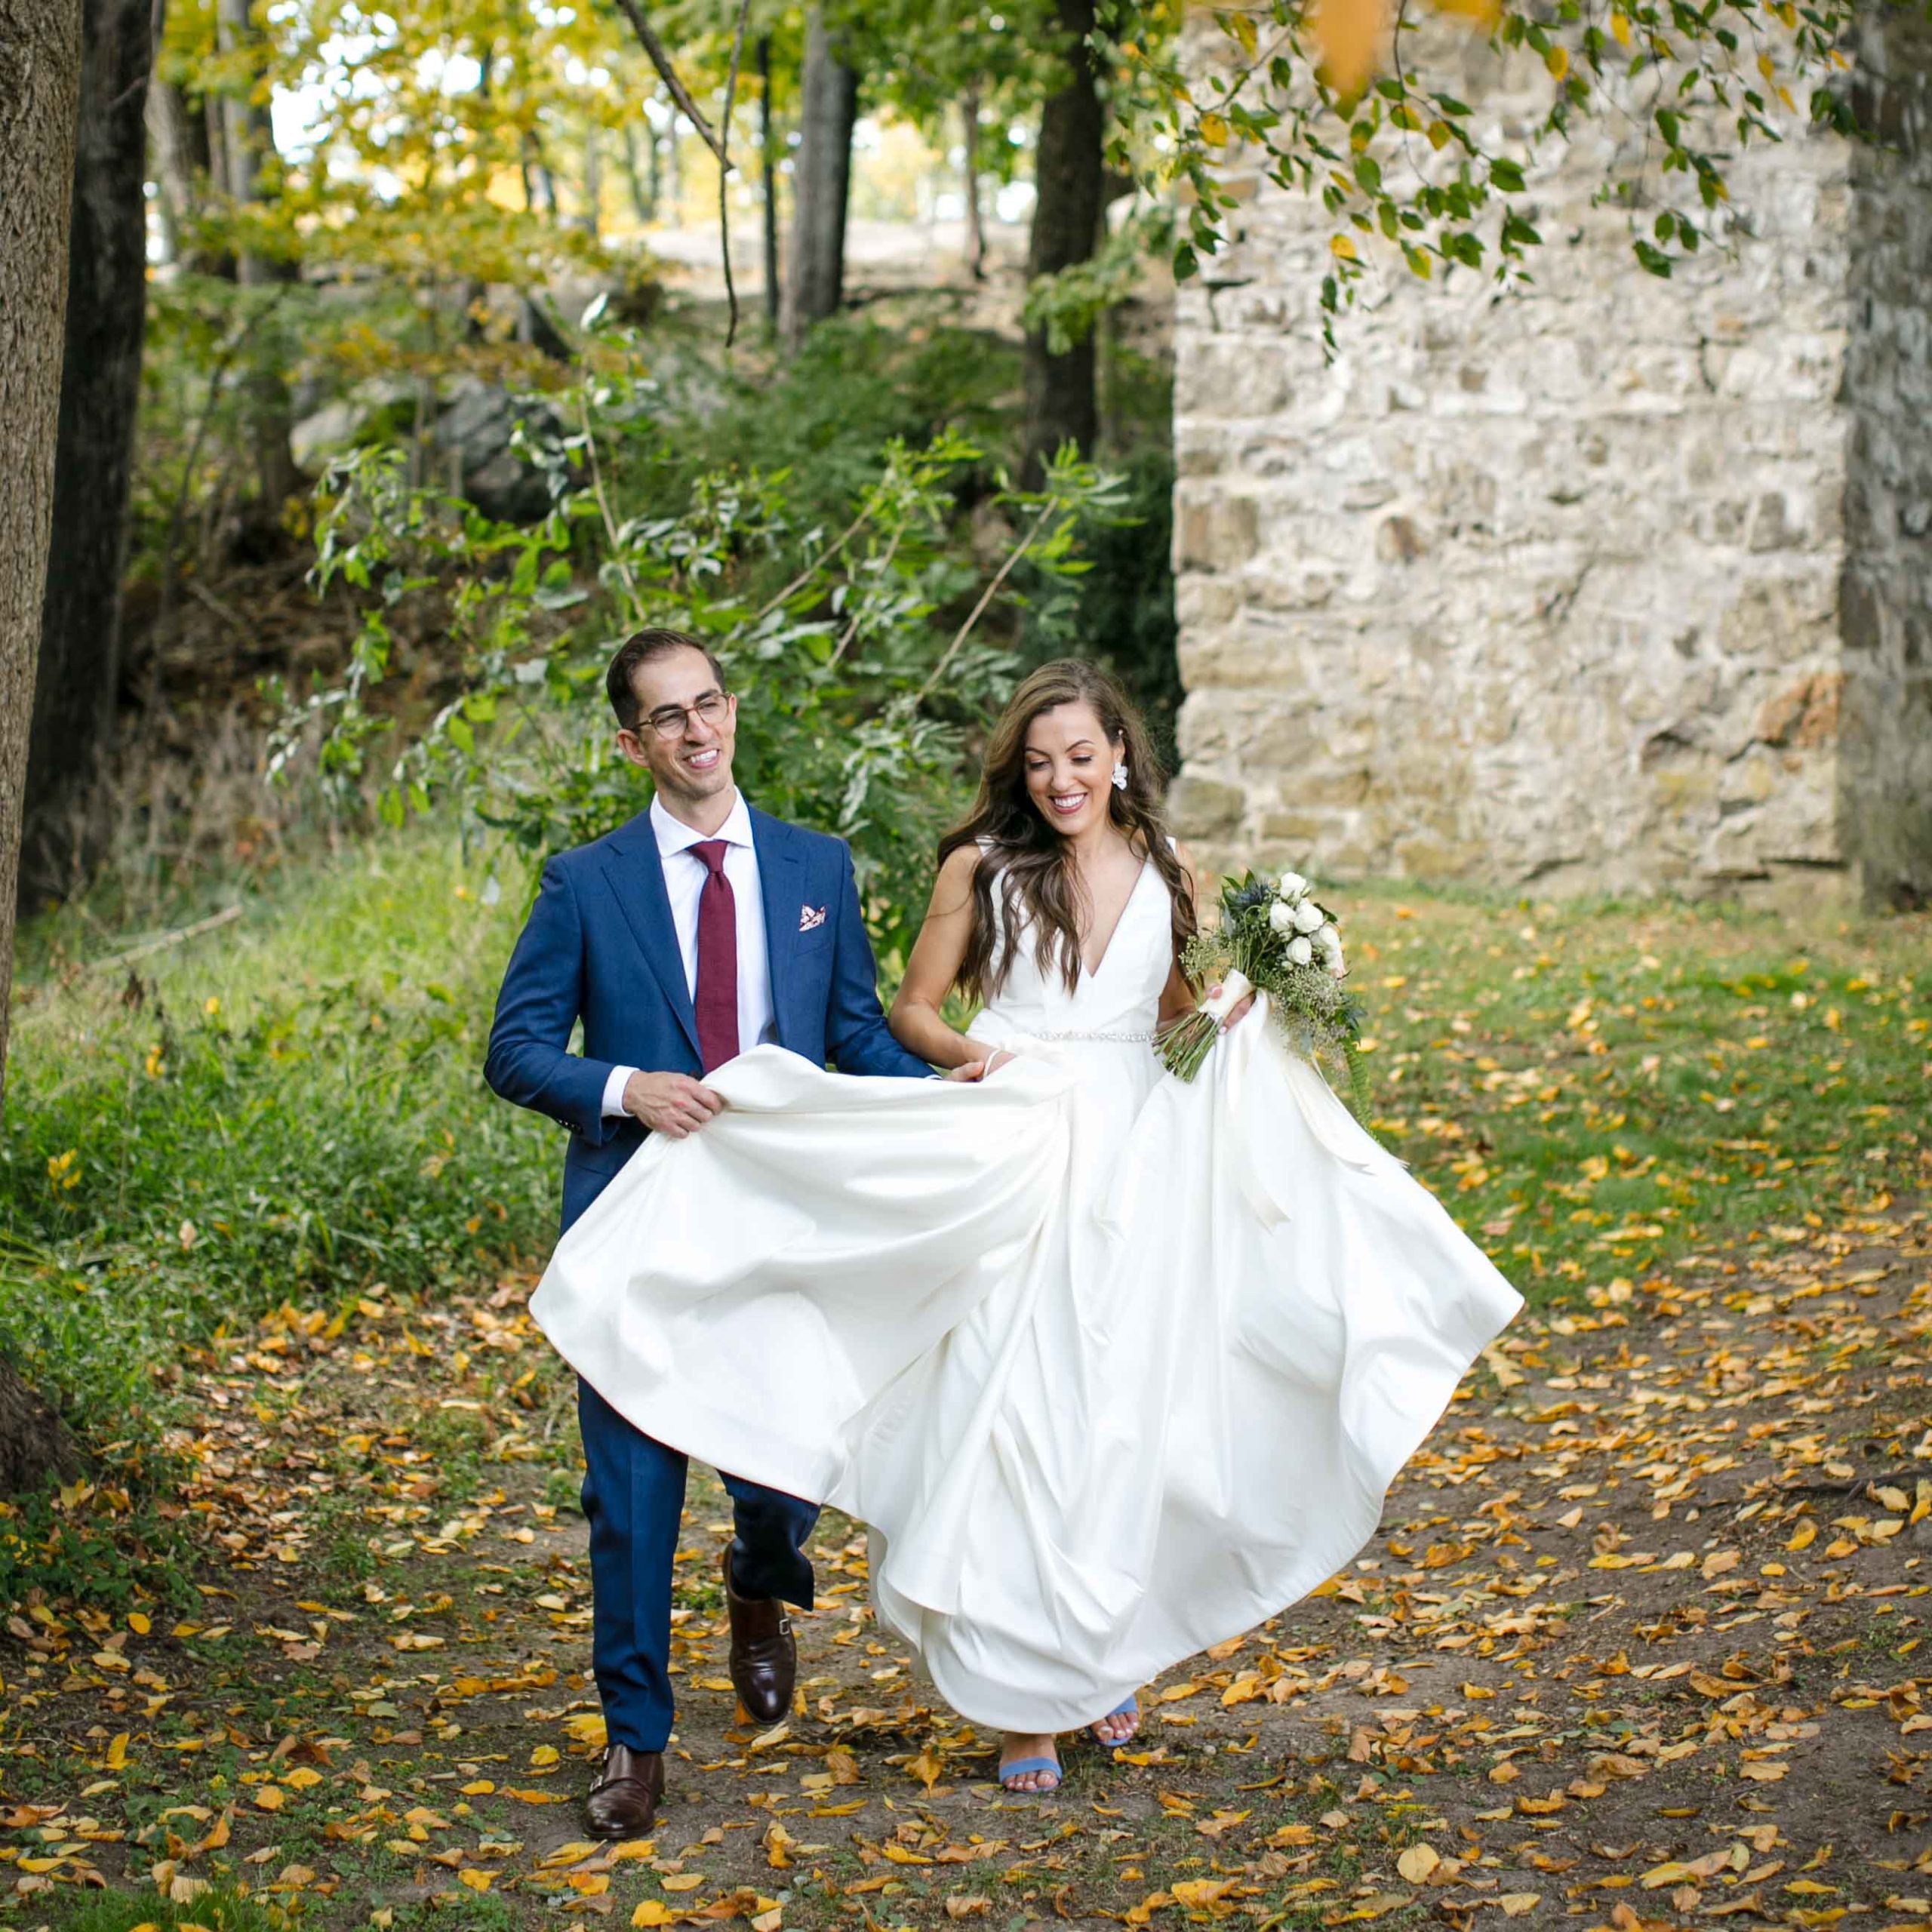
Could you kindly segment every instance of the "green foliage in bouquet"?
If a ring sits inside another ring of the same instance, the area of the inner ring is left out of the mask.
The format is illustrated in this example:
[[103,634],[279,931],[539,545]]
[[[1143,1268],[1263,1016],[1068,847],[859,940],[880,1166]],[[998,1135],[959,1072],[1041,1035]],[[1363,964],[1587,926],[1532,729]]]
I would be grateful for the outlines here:
[[1358,1046],[1364,1008],[1342,983],[1346,969],[1337,920],[1315,897],[1309,881],[1293,871],[1272,879],[1250,872],[1222,887],[1218,924],[1196,932],[1183,952],[1183,969],[1195,983],[1220,983],[1224,989],[1220,999],[1209,999],[1164,1034],[1158,1050],[1164,1066],[1184,1081],[1195,1078],[1220,1032],[1224,1013],[1242,996],[1241,981],[1269,998],[1271,1018],[1290,1048],[1319,1063],[1324,1053],[1340,1057],[1351,1106],[1359,1119],[1367,1118],[1368,1084]]

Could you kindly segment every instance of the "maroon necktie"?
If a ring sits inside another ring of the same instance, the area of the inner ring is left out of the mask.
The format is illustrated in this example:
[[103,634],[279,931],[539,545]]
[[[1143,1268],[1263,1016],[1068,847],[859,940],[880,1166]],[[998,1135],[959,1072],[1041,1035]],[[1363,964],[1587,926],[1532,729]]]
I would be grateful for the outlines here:
[[695,1016],[703,1071],[706,1073],[736,1057],[739,1051],[735,896],[723,869],[728,842],[721,839],[698,842],[690,848],[703,861],[709,871],[698,904]]

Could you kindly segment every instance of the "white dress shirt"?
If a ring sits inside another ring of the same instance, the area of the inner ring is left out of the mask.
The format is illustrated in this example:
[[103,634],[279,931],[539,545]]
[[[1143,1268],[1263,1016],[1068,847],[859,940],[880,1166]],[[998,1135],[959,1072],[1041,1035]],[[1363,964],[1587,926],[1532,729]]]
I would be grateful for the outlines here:
[[[727,842],[723,871],[733,893],[736,909],[738,1035],[740,1051],[777,1038],[777,1029],[758,862],[749,807],[738,792],[730,814],[716,832],[707,835],[681,823],[655,798],[649,808],[688,992],[696,998],[700,899],[709,872],[703,859],[691,849],[710,836]],[[602,1111],[606,1116],[622,1115],[623,1090],[635,1067],[614,1066],[604,1091]]]

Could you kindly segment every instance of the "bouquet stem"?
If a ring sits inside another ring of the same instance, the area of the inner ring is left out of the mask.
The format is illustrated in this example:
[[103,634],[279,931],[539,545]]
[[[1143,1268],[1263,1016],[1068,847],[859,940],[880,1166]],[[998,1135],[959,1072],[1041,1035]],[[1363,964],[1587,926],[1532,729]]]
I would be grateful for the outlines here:
[[1156,1051],[1165,1069],[1184,1081],[1193,1081],[1219,1035],[1226,1014],[1254,989],[1250,981],[1237,970],[1230,971],[1217,991],[1168,1031],[1159,1042]]

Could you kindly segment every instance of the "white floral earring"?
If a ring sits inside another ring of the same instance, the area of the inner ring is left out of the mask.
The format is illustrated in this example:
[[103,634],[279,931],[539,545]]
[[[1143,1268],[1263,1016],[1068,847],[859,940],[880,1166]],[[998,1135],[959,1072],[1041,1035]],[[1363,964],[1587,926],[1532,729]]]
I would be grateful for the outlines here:
[[1128,787],[1129,779],[1128,768],[1124,760],[1117,760],[1113,767],[1112,774],[1112,784],[1115,789],[1124,792]]

